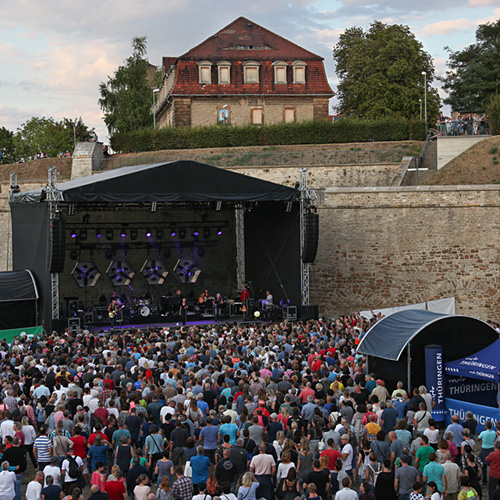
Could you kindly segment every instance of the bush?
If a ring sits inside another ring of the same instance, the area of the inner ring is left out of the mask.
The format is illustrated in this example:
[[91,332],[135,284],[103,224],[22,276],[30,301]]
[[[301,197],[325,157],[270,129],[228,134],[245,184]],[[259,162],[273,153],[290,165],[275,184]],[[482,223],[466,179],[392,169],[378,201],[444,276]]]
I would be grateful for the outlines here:
[[126,133],[116,134],[111,138],[111,145],[114,151],[120,151],[124,153],[162,150],[167,149],[185,149],[248,146],[260,146],[306,144],[339,143],[382,141],[425,140],[425,123],[417,120],[408,120],[398,117],[391,117],[375,120],[360,119],[344,117],[333,123],[322,120],[304,122],[282,123],[260,126],[255,125],[235,126],[213,126],[205,127],[148,129]]
[[489,121],[490,135],[500,135],[500,95],[495,95],[490,99],[487,110]]

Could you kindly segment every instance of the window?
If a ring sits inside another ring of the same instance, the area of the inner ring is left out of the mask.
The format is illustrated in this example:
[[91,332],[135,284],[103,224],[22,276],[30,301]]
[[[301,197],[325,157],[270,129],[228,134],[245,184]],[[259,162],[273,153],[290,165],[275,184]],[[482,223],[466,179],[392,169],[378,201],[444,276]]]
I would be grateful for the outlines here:
[[250,120],[251,124],[255,124],[259,125],[263,124],[263,108],[261,107],[254,107],[256,108],[251,108],[250,113]]
[[297,61],[293,63],[293,83],[296,84],[305,84],[306,82],[306,63],[301,61]]
[[202,84],[211,84],[211,71],[212,63],[209,61],[202,61],[198,63],[199,67],[199,83]]
[[230,78],[230,71],[231,65],[232,64],[227,61],[222,61],[218,63],[218,83],[221,84],[229,84],[231,83]]
[[217,108],[217,124],[220,125],[226,125],[230,123],[230,110],[229,106],[225,105]]
[[295,120],[295,108],[289,107],[291,108],[285,108],[284,111],[284,121],[287,123],[296,121]]
[[284,61],[277,61],[273,63],[274,69],[274,76],[275,84],[286,84],[287,82],[287,68],[288,64]]
[[244,63],[243,62],[244,78],[244,84],[259,84],[259,63],[255,61],[249,61]]

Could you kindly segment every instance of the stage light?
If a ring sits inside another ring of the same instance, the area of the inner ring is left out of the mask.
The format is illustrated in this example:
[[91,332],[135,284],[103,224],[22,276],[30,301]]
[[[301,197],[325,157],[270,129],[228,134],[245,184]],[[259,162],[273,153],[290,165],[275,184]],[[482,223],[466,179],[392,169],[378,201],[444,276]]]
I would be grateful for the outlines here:
[[152,236],[152,235],[151,231],[147,231],[146,233],[146,237],[148,237],[148,238]]
[[137,240],[138,236],[138,232],[137,229],[132,229],[130,234],[131,240]]
[[88,236],[86,230],[81,230],[80,233],[80,240],[82,241],[86,241]]
[[96,238],[100,238],[102,235],[101,230],[97,229],[99,230],[96,230]]
[[209,227],[205,227],[203,230],[203,236],[205,239],[209,239],[211,234],[211,229]]
[[120,236],[123,238],[127,237],[126,236],[126,233],[123,229]]
[[171,237],[175,237],[177,233],[176,234],[176,230],[175,228],[171,228],[170,233]]
[[159,240],[163,239],[164,235],[163,228],[162,230],[161,228],[156,230],[156,236],[157,240]]
[[76,208],[74,204],[69,204],[68,207],[68,216],[71,216],[75,214]]
[[193,236],[196,237],[200,236],[199,235],[199,230],[198,232],[197,230],[193,232]]
[[113,240],[114,236],[114,234],[113,230],[107,230],[106,232],[106,236],[107,240]]
[[180,239],[184,239],[186,236],[186,232],[185,228],[181,228],[179,231],[179,237]]
[[73,238],[76,238],[77,235],[76,232],[72,232],[71,237],[71,238],[75,239]]
[[217,235],[220,236],[223,234],[222,228],[217,228]]

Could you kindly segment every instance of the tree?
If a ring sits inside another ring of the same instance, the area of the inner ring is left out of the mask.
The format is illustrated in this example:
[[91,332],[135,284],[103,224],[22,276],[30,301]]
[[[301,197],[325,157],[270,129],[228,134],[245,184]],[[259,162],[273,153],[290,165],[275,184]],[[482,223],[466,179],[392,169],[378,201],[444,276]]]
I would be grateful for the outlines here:
[[446,72],[446,76],[442,78],[444,91],[445,89],[450,95],[443,101],[451,106],[453,110],[461,112],[484,112],[492,96],[498,94],[500,89],[500,19],[493,23],[481,24],[476,31],[476,42],[460,51],[452,51],[449,47],[445,47],[450,53],[448,63],[449,70]]
[[489,119],[489,127],[491,135],[500,135],[500,94],[497,94],[491,97],[487,107],[487,111]]
[[437,90],[429,86],[434,81],[434,68],[432,59],[407,26],[399,25],[388,25],[375,20],[366,31],[359,27],[348,28],[341,36],[338,43],[333,49],[333,56],[339,81],[337,95],[339,102],[338,111],[343,114],[372,119],[394,115],[410,119],[419,117],[420,109],[419,98],[424,102],[425,96],[423,71],[426,75],[427,85],[428,119],[430,123],[437,119],[439,111],[440,101]]
[[7,164],[14,163],[16,158],[15,154],[14,137],[14,133],[4,127],[0,127],[0,151],[1,155],[0,160],[0,164]]
[[76,142],[88,140],[93,129],[89,129],[83,122],[81,117],[74,120],[66,118],[58,122],[51,118],[41,117],[33,117],[18,128],[14,136],[14,141],[17,158],[22,156],[26,158],[34,155],[38,153],[45,153],[51,157],[55,157],[61,151],[72,151]]
[[116,70],[113,77],[108,77],[107,83],[100,83],[99,89],[100,95],[99,104],[104,113],[104,120],[111,136],[116,132],[127,132],[152,127],[153,122],[152,109],[152,89],[157,87],[160,83],[161,73],[157,71],[152,80],[148,79],[148,69],[150,65],[146,58],[147,49],[146,36],[132,38],[132,55],[126,59],[125,63]]

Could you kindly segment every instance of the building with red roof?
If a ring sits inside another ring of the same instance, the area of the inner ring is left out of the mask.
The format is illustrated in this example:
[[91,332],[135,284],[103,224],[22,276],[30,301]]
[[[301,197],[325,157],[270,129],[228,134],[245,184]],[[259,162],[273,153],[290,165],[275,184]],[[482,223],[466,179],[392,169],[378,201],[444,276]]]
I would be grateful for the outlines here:
[[203,126],[228,123],[238,125],[301,121],[316,119],[328,119],[329,99],[334,95],[328,83],[322,57],[315,54],[241,16],[221,30],[178,58],[163,57],[163,82],[158,94],[155,113],[158,126]]

